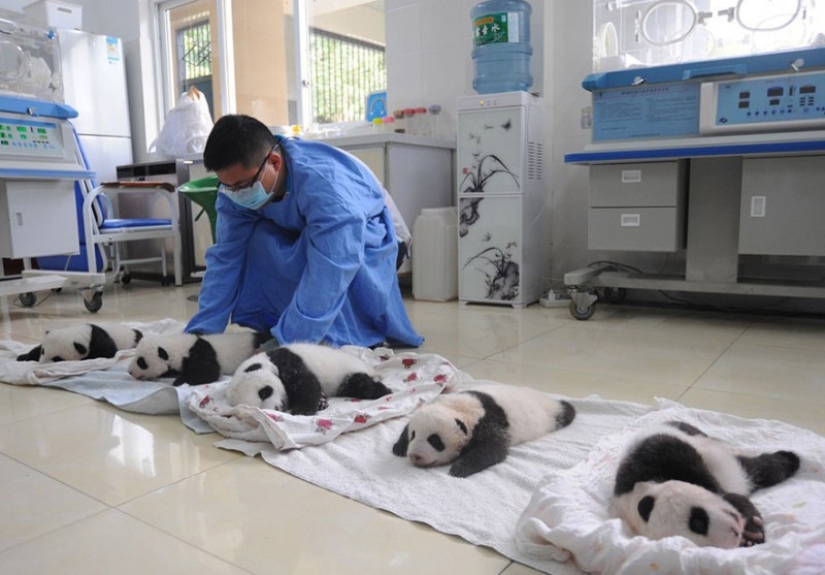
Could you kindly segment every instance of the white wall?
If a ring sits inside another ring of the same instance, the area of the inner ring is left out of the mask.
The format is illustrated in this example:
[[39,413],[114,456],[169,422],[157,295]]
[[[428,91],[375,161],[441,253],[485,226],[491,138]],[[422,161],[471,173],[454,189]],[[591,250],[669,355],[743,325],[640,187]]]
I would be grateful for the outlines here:
[[[436,104],[442,105],[445,122],[451,124],[455,122],[456,98],[475,94],[472,87],[473,69],[471,53],[473,39],[470,12],[479,0],[385,0],[387,46],[388,102],[390,109]],[[544,48],[545,38],[545,0],[532,0],[531,41],[534,50],[533,63],[534,84],[531,91],[548,95],[545,79],[546,60]]]
[[552,11],[554,15],[551,38],[548,43],[550,58],[554,64],[552,88],[554,104],[552,115],[554,119],[552,176],[553,180],[553,256],[551,265],[552,279],[560,281],[566,272],[585,266],[592,260],[587,248],[587,214],[589,188],[588,169],[584,167],[564,164],[564,154],[581,151],[591,140],[591,130],[581,128],[581,109],[590,105],[590,94],[582,88],[581,82],[592,70],[592,35],[593,3],[589,1],[554,0]]

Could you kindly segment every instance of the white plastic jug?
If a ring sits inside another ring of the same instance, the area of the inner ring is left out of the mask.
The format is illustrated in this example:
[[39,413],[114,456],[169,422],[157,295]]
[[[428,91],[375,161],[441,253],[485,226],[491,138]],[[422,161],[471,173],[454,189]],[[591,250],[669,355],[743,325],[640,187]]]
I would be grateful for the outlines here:
[[458,238],[457,211],[455,207],[424,209],[416,219],[413,231],[412,254],[412,286],[414,298],[418,300],[439,301],[448,301],[458,297]]

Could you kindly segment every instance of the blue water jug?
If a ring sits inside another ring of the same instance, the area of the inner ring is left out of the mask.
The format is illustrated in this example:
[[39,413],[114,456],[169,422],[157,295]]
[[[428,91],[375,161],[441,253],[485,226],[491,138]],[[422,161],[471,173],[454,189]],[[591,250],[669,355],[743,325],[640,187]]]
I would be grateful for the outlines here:
[[485,0],[474,7],[471,12],[473,26],[474,46],[472,53],[475,71],[473,86],[477,93],[484,94],[512,91],[526,91],[532,86],[533,78],[530,72],[532,49],[530,42],[530,17],[532,9],[529,3],[523,0]]

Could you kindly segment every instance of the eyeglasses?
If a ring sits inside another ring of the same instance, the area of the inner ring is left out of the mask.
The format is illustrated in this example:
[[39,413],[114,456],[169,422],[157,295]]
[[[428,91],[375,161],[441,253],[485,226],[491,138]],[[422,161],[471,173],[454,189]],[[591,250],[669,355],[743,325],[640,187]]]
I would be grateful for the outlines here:
[[258,180],[270,156],[271,150],[266,156],[253,177],[248,182],[243,185],[239,185],[231,186],[225,183],[219,181],[219,186],[223,191],[235,193],[250,187]]

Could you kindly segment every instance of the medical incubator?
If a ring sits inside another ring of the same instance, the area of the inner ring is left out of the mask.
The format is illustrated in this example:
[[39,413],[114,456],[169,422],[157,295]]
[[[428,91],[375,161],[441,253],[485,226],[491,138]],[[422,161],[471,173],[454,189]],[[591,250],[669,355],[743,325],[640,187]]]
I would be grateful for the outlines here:
[[594,0],[594,39],[593,43],[594,73],[621,69],[709,60],[783,51],[824,44],[825,2],[813,0]]
[[[612,302],[621,301],[629,288],[675,291],[820,298],[825,296],[821,258],[825,253],[822,217],[825,207],[825,47],[811,47],[788,51],[595,73],[585,79],[582,86],[592,94],[592,143],[581,152],[565,155],[565,162],[589,166],[588,248],[594,250],[673,253],[684,259],[684,272],[670,276],[647,274],[626,265],[600,264],[567,273],[564,280],[572,299],[569,311],[578,320],[590,319],[600,295]],[[741,256],[759,256],[763,264],[757,274],[741,265]]]
[[32,269],[31,259],[46,255],[79,253],[79,233],[76,212],[74,181],[95,177],[84,163],[70,120],[78,113],[63,103],[59,50],[55,33],[0,19],[0,257],[24,259],[23,279],[6,279],[0,283],[0,295],[19,294],[24,307],[34,305],[36,291],[62,288],[68,285],[77,285],[84,291],[84,301],[91,312],[97,306],[105,277],[101,274],[70,272],[43,272]]

